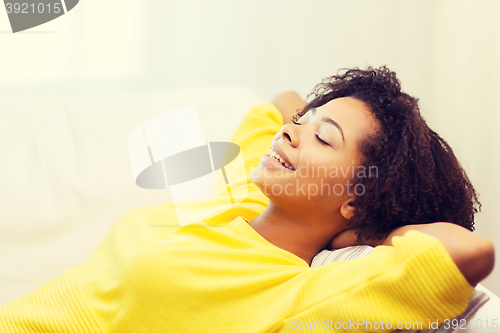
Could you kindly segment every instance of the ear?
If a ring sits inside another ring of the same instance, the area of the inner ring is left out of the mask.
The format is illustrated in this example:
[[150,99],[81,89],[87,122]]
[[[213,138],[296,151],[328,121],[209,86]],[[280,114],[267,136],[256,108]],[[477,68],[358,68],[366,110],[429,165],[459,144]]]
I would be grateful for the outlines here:
[[355,210],[354,205],[353,207],[354,198],[350,198],[345,201],[342,204],[340,208],[340,211],[343,217],[349,220],[353,215]]

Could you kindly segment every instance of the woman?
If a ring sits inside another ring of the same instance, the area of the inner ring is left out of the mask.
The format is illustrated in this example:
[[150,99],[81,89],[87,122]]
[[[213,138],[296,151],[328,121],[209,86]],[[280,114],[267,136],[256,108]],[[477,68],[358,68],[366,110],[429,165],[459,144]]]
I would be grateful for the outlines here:
[[[279,96],[273,103],[263,102],[249,111],[232,140],[240,146],[249,178],[231,187],[232,192],[249,191],[247,198],[233,209],[192,225],[178,228],[173,205],[169,204],[136,209],[124,215],[115,225],[98,249],[81,265],[69,269],[33,293],[0,307],[0,327],[6,332],[293,332],[298,322],[344,323],[361,319],[377,323],[420,322],[427,328],[430,323],[454,317],[464,310],[476,284],[491,272],[494,260],[492,243],[470,232],[478,203],[474,190],[446,143],[429,129],[419,114],[416,100],[401,92],[396,74],[383,67],[364,71],[355,69],[328,79],[317,87],[314,99],[299,112],[293,125],[288,122],[295,104],[288,94]],[[369,256],[351,261],[338,262],[313,269],[309,266],[314,255],[326,247],[339,247],[358,243],[356,232],[364,243],[378,245]],[[195,207],[217,205],[217,200],[186,203]],[[346,330],[370,331],[367,327],[349,326]],[[161,223],[164,228],[150,227]]]

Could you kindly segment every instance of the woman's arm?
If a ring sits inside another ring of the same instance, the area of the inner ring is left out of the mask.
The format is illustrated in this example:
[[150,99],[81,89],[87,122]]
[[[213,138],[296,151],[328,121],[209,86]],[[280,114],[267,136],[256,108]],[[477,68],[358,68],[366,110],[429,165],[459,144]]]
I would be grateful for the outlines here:
[[292,122],[292,117],[297,114],[298,110],[302,110],[307,104],[295,91],[288,91],[279,94],[275,96],[271,103],[273,103],[281,113],[283,116],[284,124],[288,124]]
[[[436,223],[413,225],[409,225],[397,228],[391,232],[387,238],[383,240],[371,240],[362,243],[373,246],[383,245],[392,246],[392,241],[395,236],[403,236],[408,230],[416,230],[432,236],[436,238],[441,242],[452,259],[469,283],[473,286],[490,274],[494,265],[494,248],[490,240],[476,235],[461,226],[452,223],[444,222],[436,222]],[[355,229],[348,229],[333,238],[330,244],[333,248],[339,248],[354,245],[362,245],[357,239],[355,233]]]
[[392,231],[387,238],[381,245],[392,245],[392,239],[396,236],[402,236],[409,230],[416,230],[430,235],[438,239],[443,245],[457,266],[469,283],[473,286],[490,274],[493,269],[494,263],[494,248],[490,240],[476,235],[461,226],[452,223],[442,222],[437,223],[414,225],[410,225],[398,228]]

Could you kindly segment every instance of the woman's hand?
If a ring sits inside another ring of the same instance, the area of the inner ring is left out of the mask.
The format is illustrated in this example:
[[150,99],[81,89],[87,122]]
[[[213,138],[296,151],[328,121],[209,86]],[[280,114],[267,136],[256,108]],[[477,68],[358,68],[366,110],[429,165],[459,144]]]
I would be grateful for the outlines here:
[[359,229],[355,228],[351,228],[343,231],[335,236],[330,242],[328,248],[331,249],[337,249],[346,247],[350,246],[365,245],[373,246],[374,247],[382,244],[386,239],[379,240],[375,239],[371,239],[364,241],[358,241],[356,233]]
[[283,117],[284,124],[292,123],[292,117],[297,114],[297,110],[303,109],[307,104],[295,91],[288,91],[279,94],[275,96],[271,103],[273,103],[281,113]]

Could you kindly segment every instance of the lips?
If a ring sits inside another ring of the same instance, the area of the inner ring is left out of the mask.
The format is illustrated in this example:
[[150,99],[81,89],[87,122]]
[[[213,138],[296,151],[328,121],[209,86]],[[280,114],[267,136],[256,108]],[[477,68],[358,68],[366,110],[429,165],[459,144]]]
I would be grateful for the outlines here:
[[286,155],[281,147],[275,144],[274,146],[272,145],[271,144],[271,149],[273,149],[278,155],[286,161],[284,162],[286,162],[292,166],[293,166],[289,159]]
[[288,157],[286,156],[281,148],[277,146],[273,147],[271,145],[271,148],[268,156],[274,159],[279,163],[280,163],[286,168],[292,171],[296,170],[294,166],[290,163]]

